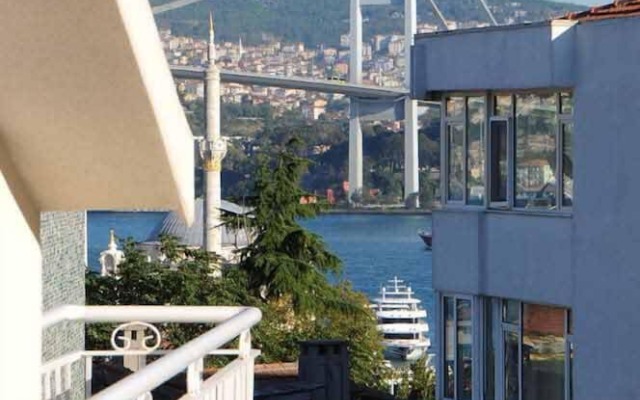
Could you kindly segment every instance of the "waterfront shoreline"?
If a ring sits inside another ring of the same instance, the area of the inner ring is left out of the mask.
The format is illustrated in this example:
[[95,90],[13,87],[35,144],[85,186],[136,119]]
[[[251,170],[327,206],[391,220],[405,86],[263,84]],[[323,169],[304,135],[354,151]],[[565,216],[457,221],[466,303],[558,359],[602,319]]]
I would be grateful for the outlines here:
[[352,209],[344,208],[334,208],[330,209],[324,210],[323,209],[322,214],[337,215],[352,215],[356,214],[365,215],[432,215],[432,210],[415,209],[393,208],[375,208],[371,209],[367,208],[356,208]]

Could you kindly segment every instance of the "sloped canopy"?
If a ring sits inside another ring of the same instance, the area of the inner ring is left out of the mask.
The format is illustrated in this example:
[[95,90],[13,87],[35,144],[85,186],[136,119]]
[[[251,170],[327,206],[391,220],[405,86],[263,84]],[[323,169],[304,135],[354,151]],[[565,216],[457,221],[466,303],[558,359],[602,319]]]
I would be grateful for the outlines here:
[[148,0],[30,0],[6,2],[0,14],[0,92],[0,169],[8,178],[10,186],[33,230],[37,225],[37,211],[46,210],[141,208],[177,208],[189,223],[193,218],[193,154],[191,133],[177,96],[171,74],[166,61]]
[[[204,201],[198,198],[195,202],[194,222],[191,226],[187,226],[178,215],[174,212],[169,213],[162,223],[157,231],[153,232],[147,241],[158,241],[161,234],[172,236],[177,238],[180,243],[189,247],[203,247],[204,233]],[[237,246],[242,247],[247,246],[250,242],[250,236],[247,229],[238,228],[227,225],[220,227],[221,237],[223,247],[230,246]],[[220,209],[225,212],[241,216],[247,215],[252,211],[251,209],[228,201],[222,200]]]

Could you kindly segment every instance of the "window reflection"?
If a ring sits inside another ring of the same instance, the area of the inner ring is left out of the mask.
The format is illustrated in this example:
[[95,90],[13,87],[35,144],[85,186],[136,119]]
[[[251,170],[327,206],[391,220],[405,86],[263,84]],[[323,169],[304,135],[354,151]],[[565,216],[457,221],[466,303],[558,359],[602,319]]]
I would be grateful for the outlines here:
[[519,392],[518,362],[519,358],[519,340],[517,332],[505,332],[504,341],[504,385],[505,383],[504,392],[504,400],[518,400]]
[[523,400],[535,400],[539,399],[552,400],[563,400],[565,395],[564,385],[565,377],[565,340],[564,336],[565,326],[565,310],[561,308],[530,304],[524,304],[523,309],[522,371],[523,389]]
[[563,140],[562,147],[563,147],[562,158],[563,201],[562,205],[569,207],[573,205],[573,123],[564,123],[562,126],[562,136]]
[[448,147],[449,151],[448,180],[448,199],[455,201],[463,201],[464,180],[464,142],[464,124],[451,124],[448,128]]
[[487,299],[484,303],[484,311],[485,327],[484,336],[484,352],[485,360],[484,364],[485,368],[484,381],[484,400],[495,400],[495,351],[493,343],[493,337],[494,333],[493,326],[493,305],[491,300]]
[[556,107],[556,94],[543,95],[529,94],[516,95],[516,170],[515,207],[540,208],[556,208],[556,134],[557,130]]
[[467,204],[476,205],[483,205],[485,196],[484,177],[485,120],[485,101],[484,97],[469,97],[467,100],[467,110],[468,114],[467,125]]
[[457,335],[458,341],[457,345],[458,377],[458,399],[463,400],[471,400],[472,387],[471,372],[472,370],[471,365],[472,363],[471,350],[473,339],[471,328],[471,300],[458,299],[456,310],[458,320],[457,331]]
[[560,93],[560,102],[561,107],[560,110],[561,114],[572,114],[573,112],[574,105],[573,104],[573,94],[569,92],[564,92]]
[[503,300],[503,322],[513,324],[518,324],[520,320],[520,302],[513,300]]
[[508,128],[507,121],[503,120],[496,120],[491,122],[491,156],[490,161],[491,165],[490,169],[491,173],[491,202],[507,202],[508,170],[508,146],[507,142]]
[[444,383],[444,392],[446,398],[454,398],[454,387],[455,381],[454,377],[455,355],[454,348],[455,338],[454,315],[454,305],[452,297],[444,297],[444,306],[445,332],[444,337],[445,359],[444,368],[445,366]]
[[464,115],[464,97],[451,97],[447,98],[446,105],[446,117],[458,117],[462,118]]
[[511,112],[512,104],[512,99],[511,95],[499,95],[494,97],[494,116],[502,116],[506,117],[511,115],[512,111]]

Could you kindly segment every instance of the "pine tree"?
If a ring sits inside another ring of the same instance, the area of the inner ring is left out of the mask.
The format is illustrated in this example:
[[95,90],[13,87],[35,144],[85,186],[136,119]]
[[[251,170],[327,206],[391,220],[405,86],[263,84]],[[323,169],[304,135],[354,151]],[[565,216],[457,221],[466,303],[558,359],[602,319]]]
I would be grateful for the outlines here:
[[[318,302],[329,297],[330,286],[325,275],[330,274],[338,275],[341,271],[341,260],[327,249],[323,241],[319,236],[304,229],[299,223],[300,219],[315,217],[324,204],[300,187],[300,181],[308,166],[308,161],[294,153],[298,142],[293,140],[279,153],[273,163],[263,160],[257,173],[255,188],[256,197],[252,199],[253,214],[249,224],[255,235],[255,239],[251,245],[242,250],[240,268],[248,273],[250,290],[262,297],[272,299],[288,295],[296,311],[310,310],[316,307]],[[307,204],[302,204],[301,199],[308,199]]]

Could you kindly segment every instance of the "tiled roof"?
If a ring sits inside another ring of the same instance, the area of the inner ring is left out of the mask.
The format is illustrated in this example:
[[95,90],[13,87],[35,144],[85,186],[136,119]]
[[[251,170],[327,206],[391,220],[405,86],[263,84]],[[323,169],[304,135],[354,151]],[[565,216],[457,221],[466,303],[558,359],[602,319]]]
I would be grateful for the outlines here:
[[593,7],[583,12],[575,13],[575,12],[567,14],[559,19],[582,21],[600,20],[605,19],[617,18],[640,15],[640,0],[615,0],[613,3],[597,7]]

